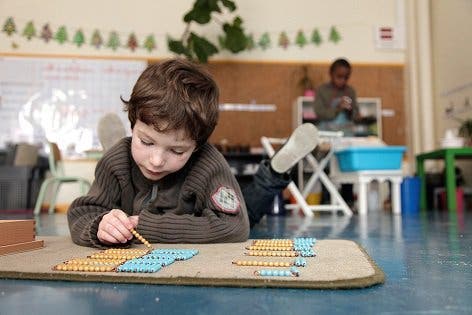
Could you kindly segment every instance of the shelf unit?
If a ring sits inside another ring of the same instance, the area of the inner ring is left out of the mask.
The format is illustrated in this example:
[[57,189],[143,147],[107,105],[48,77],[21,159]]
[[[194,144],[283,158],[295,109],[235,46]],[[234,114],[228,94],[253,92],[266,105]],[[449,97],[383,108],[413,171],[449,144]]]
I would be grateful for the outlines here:
[[[356,126],[359,126],[359,133],[355,136],[362,136],[373,135],[382,140],[381,100],[381,98],[375,97],[358,97],[357,101],[359,108],[360,119],[361,123],[356,123]],[[314,97],[301,96],[296,98],[293,107],[293,129],[302,124],[303,123],[309,122],[317,125],[318,121],[314,109]],[[305,174],[314,172],[310,165],[302,160],[298,165],[297,170],[298,179],[297,184],[300,190],[304,188]]]
[[[359,113],[361,117],[360,122],[355,124],[357,125],[359,135],[374,135],[382,139],[382,122],[381,115],[382,109],[381,98],[377,97],[358,97],[357,101],[359,108]],[[293,107],[293,130],[302,123],[309,122],[313,123],[316,125],[318,121],[314,109],[314,97],[299,96],[295,101]]]

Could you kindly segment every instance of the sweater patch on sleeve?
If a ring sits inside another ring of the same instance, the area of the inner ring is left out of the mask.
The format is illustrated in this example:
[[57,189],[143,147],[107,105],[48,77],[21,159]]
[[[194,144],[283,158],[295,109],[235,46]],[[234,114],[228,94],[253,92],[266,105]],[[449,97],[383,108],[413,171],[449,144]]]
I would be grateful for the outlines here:
[[211,199],[214,205],[221,211],[227,213],[238,213],[240,208],[240,201],[234,189],[225,186],[221,186],[212,194]]

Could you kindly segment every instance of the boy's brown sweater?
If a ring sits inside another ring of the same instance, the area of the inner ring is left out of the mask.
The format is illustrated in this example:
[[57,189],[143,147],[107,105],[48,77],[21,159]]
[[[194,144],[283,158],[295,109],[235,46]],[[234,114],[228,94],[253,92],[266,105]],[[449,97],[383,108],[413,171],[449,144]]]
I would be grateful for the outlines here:
[[[156,182],[152,182],[143,176],[131,155],[131,138],[124,138],[107,152],[97,165],[95,172],[95,179],[88,194],[78,198],[72,203],[68,211],[68,219],[72,240],[82,246],[104,247],[97,238],[97,230],[102,217],[112,209],[121,209],[129,215],[139,215],[138,232],[150,242],[177,243],[196,243],[241,242],[247,240],[249,233],[249,224],[247,211],[240,188],[225,159],[213,146],[206,144],[197,150],[182,169]],[[221,189],[234,194],[240,201],[236,211],[215,200],[221,196]]]

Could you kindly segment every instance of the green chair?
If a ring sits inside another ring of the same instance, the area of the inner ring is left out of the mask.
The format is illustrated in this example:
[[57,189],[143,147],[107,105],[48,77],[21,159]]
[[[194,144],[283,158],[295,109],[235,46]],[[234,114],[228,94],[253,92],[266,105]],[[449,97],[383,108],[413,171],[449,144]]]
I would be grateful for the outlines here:
[[75,176],[68,176],[64,174],[61,153],[57,144],[52,142],[49,142],[50,153],[48,158],[49,162],[49,168],[51,175],[51,177],[46,178],[41,185],[34,209],[34,215],[38,215],[40,211],[45,198],[47,189],[49,185],[52,185],[52,194],[48,211],[51,215],[55,210],[55,206],[60,187],[64,183],[79,183],[80,189],[82,195],[86,194],[91,185],[91,184],[87,179]]

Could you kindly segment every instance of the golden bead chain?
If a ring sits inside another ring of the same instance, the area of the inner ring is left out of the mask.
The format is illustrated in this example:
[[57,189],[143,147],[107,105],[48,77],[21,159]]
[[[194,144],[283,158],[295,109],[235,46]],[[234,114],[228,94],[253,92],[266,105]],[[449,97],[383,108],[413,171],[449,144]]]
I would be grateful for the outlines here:
[[270,246],[254,245],[250,245],[252,246],[247,246],[246,249],[256,251],[292,251],[294,250],[293,246]]
[[250,256],[255,256],[274,257],[294,257],[298,256],[298,253],[296,252],[283,252],[265,251],[250,251],[246,253],[245,254],[245,255]]
[[253,266],[272,267],[289,267],[293,265],[292,263],[288,262],[283,262],[275,261],[277,262],[267,261],[252,261],[240,260],[236,260],[238,261],[233,261],[232,263],[238,266]]
[[77,271],[98,272],[107,272],[114,271],[117,265],[113,266],[91,266],[87,265],[71,264],[58,264],[53,268],[54,270],[63,271]]
[[152,247],[150,243],[135,230],[134,229],[130,229],[131,233],[140,241],[148,248],[151,249]]

